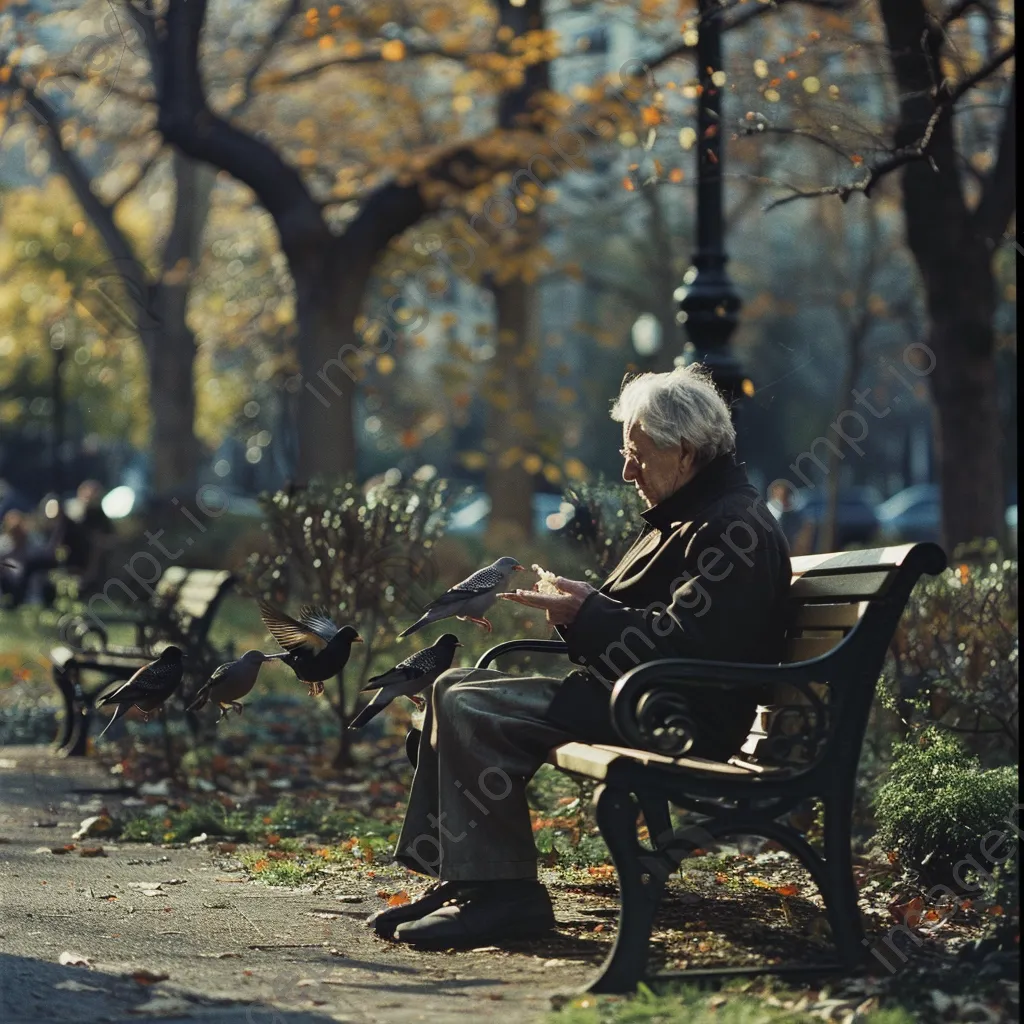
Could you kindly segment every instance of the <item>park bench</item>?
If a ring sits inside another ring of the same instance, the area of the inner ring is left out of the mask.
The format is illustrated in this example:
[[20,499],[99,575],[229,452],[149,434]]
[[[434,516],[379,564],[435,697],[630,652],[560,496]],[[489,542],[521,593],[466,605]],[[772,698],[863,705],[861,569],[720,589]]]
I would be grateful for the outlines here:
[[[597,781],[594,802],[597,822],[616,868],[620,889],[619,925],[611,952],[587,990],[596,993],[631,993],[646,973],[652,922],[668,879],[686,854],[728,835],[754,835],[773,840],[804,863],[824,901],[837,958],[833,963],[702,969],[659,975],[684,980],[762,973],[793,975],[848,971],[865,962],[866,951],[852,864],[851,821],[859,755],[885,654],[914,585],[922,574],[938,575],[947,565],[943,551],[933,543],[799,557],[792,560],[791,612],[786,661],[777,666],[665,658],[637,666],[618,679],[611,697],[612,718],[623,746],[568,743],[551,750],[550,762],[566,773]],[[677,726],[689,692],[708,687],[722,690],[759,685],[772,702],[762,705],[742,751],[724,764],[678,753],[687,746]],[[824,817],[823,858],[786,818],[813,797],[822,801]],[[493,647],[476,664],[482,669],[509,652],[565,653],[566,644],[553,640],[516,640]],[[669,813],[672,805],[699,817],[699,826],[674,831]],[[641,845],[637,819],[642,811],[652,848]]]
[[[199,674],[223,660],[208,644],[208,634],[220,602],[235,581],[228,571],[192,569],[175,566],[166,569],[154,587],[152,599],[129,610],[94,617],[91,613],[66,617],[59,629],[67,643],[51,650],[52,677],[64,701],[65,714],[56,747],[66,756],[84,756],[96,700],[112,683],[127,680],[142,666],[155,658],[163,647],[173,644],[183,649],[190,673]],[[130,646],[110,644],[107,626],[134,626],[135,642]],[[102,680],[88,689],[82,680],[83,673],[98,675]]]

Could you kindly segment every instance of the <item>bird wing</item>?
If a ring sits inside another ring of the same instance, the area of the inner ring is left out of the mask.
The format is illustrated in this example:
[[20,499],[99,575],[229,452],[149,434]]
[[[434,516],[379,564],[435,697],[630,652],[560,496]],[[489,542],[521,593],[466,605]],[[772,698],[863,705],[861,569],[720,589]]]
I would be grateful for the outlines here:
[[260,613],[262,621],[275,640],[287,651],[296,651],[304,648],[311,653],[318,653],[326,647],[328,641],[319,633],[302,622],[296,620],[284,613],[263,602],[259,602]]
[[340,631],[340,627],[331,619],[329,610],[321,605],[313,606],[305,605],[300,607],[299,618],[301,622],[328,643]]
[[492,591],[504,581],[505,576],[491,565],[479,570],[455,585],[443,595],[427,606],[429,608],[444,604],[455,603],[477,596],[481,596]]
[[442,665],[447,652],[442,652],[437,647],[431,646],[414,653],[387,672],[371,678],[361,690],[368,690],[374,688],[417,679],[450,665],[452,658],[448,656],[448,665]]
[[120,687],[111,694],[103,698],[101,704],[120,703],[128,703],[148,697],[163,695],[176,675],[179,681],[183,673],[181,664],[173,665],[158,661],[154,661],[140,668]]

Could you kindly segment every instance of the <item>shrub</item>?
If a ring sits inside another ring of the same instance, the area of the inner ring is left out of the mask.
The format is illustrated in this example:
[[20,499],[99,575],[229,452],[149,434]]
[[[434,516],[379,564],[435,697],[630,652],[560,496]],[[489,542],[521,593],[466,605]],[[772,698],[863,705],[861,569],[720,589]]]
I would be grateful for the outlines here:
[[[949,884],[953,869],[965,856],[975,854],[982,839],[994,831],[1006,832],[1006,822],[1016,806],[1017,782],[1015,770],[1010,765],[983,771],[977,758],[964,749],[956,738],[931,725],[910,741],[896,741],[892,766],[874,801],[878,826],[877,841],[884,850],[895,852],[905,866],[921,871],[933,883]],[[997,861],[1005,859],[1007,849],[989,846]],[[960,886],[962,877],[953,881]]]
[[591,564],[587,575],[603,579],[608,575],[626,553],[638,535],[642,522],[640,515],[644,505],[633,487],[611,482],[601,476],[595,483],[582,483],[564,492],[566,499],[576,507],[576,513],[566,528],[566,535],[585,552]]
[[374,657],[386,658],[394,651],[399,618],[415,619],[423,605],[436,596],[438,574],[432,556],[433,543],[442,535],[447,517],[447,483],[430,476],[415,474],[403,483],[374,485],[365,492],[352,479],[314,480],[305,488],[260,496],[265,515],[266,543],[249,557],[247,578],[250,588],[272,604],[322,603],[358,629],[365,642],[346,670],[350,688],[339,678],[338,699],[333,704],[339,720],[342,741],[335,764],[340,767],[350,764],[347,731],[350,696],[370,675]]
[[1019,753],[1017,561],[1002,558],[997,548],[989,546],[969,560],[958,561],[938,577],[924,579],[916,586],[893,640],[883,671],[881,692],[882,702],[897,710],[904,721],[904,734],[932,724],[962,736],[969,749],[989,765],[1016,762]]

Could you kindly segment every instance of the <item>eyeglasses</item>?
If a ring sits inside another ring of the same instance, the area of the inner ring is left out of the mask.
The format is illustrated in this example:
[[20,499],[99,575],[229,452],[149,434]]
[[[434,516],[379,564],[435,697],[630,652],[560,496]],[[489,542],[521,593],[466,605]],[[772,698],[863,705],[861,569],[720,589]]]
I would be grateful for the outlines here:
[[636,451],[623,448],[619,450],[619,454],[626,463],[631,460],[640,461],[640,454]]

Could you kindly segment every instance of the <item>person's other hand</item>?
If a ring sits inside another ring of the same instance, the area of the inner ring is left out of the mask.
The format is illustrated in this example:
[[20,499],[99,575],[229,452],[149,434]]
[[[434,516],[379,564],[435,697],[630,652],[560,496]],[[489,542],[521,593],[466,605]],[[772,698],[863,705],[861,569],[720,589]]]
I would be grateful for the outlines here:
[[534,590],[517,590],[499,594],[499,598],[509,600],[545,611],[548,623],[553,626],[568,626],[573,622],[581,606],[590,594],[596,592],[596,588],[585,582],[556,577],[554,584],[561,593],[557,594],[542,594]]

